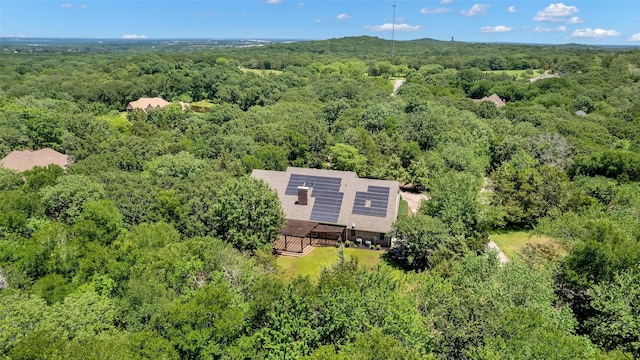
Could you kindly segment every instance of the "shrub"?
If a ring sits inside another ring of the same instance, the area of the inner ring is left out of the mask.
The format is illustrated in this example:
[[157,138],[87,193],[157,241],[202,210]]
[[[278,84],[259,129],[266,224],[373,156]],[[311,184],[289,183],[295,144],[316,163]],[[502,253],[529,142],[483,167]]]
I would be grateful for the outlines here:
[[380,244],[376,244],[375,247],[376,250],[380,250],[381,249],[381,245]]
[[352,241],[347,240],[346,239],[345,244],[344,246],[348,248],[349,246],[350,248],[351,242]]

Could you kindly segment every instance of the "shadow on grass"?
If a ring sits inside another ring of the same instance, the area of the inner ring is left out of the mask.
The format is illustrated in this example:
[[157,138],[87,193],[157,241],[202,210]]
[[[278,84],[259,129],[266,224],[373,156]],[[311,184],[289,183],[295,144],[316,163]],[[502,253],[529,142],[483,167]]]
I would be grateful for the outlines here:
[[380,257],[385,264],[393,269],[405,271],[410,271],[415,270],[409,266],[407,262],[406,258],[401,258],[393,255],[392,251],[388,250]]

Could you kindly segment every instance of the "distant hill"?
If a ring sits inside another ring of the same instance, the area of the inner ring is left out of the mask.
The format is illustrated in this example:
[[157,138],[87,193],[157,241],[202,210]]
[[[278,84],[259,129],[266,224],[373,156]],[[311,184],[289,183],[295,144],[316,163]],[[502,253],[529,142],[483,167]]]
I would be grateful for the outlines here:
[[[444,41],[427,38],[413,40],[395,41],[395,56],[413,56],[417,54],[422,54],[447,56],[455,54],[466,55],[476,54],[481,55],[486,55],[489,48],[495,56],[505,56],[520,52],[530,52],[533,48],[537,51],[566,52],[567,49],[600,51],[613,48],[574,44],[558,45],[536,44],[490,43],[474,43],[454,41]],[[331,55],[342,57],[357,56],[361,58],[382,58],[390,55],[391,40],[368,36],[353,37],[335,38],[323,40],[288,43],[278,43],[270,44],[269,47],[304,53]],[[621,49],[617,46],[616,50]]]
[[[126,52],[160,52],[167,53],[209,51],[232,52],[244,56],[260,53],[260,57],[276,54],[315,55],[340,58],[357,58],[363,60],[390,60],[391,40],[368,36],[355,36],[311,41],[291,39],[88,39],[18,38],[0,37],[0,50],[4,53],[101,53]],[[508,56],[520,53],[521,54],[535,55],[532,49],[538,52],[565,54],[567,50],[587,51],[616,51],[626,48],[619,46],[594,46],[574,44],[557,45],[498,43],[474,43],[454,41],[444,41],[425,38],[414,40],[395,41],[394,52],[396,57],[435,56],[490,56]]]
[[302,65],[321,59],[351,59],[369,62],[374,61],[388,61],[395,64],[403,63],[414,69],[426,64],[440,64],[447,68],[455,68],[459,69],[474,67],[484,70],[521,70],[543,68],[548,69],[554,67],[556,61],[583,54],[616,51],[620,48],[600,47],[574,44],[558,45],[531,44],[489,43],[476,43],[434,40],[428,38],[395,42],[394,50],[395,56],[390,56],[391,40],[370,36],[358,36],[312,41],[303,41],[288,43],[272,43],[259,48],[232,49],[233,56],[243,60],[249,67],[262,59],[268,59],[273,69],[279,69],[277,63],[292,63],[292,57],[297,59],[293,62]]

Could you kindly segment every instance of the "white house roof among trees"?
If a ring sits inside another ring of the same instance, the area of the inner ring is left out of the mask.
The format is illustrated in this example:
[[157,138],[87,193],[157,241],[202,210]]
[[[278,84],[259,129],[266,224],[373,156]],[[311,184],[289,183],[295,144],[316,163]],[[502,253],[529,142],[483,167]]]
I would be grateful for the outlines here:
[[354,225],[357,230],[384,233],[391,231],[391,225],[397,217],[399,198],[399,187],[398,182],[363,178],[359,178],[355,172],[288,167],[286,171],[253,170],[252,177],[262,179],[273,189],[277,192],[284,212],[287,219],[309,221],[328,224],[340,225],[350,228]]
[[129,103],[126,108],[127,111],[132,111],[135,109],[140,109],[146,112],[148,110],[155,108],[161,108],[166,106],[170,104],[169,102],[160,97],[155,97],[153,98],[141,98],[135,101]]
[[14,170],[19,172],[29,170],[36,166],[45,167],[54,164],[58,165],[64,169],[68,168],[70,161],[69,156],[66,155],[49,148],[39,149],[41,150],[31,151],[27,150],[23,151],[13,151],[0,161],[0,164],[4,167],[8,169]]

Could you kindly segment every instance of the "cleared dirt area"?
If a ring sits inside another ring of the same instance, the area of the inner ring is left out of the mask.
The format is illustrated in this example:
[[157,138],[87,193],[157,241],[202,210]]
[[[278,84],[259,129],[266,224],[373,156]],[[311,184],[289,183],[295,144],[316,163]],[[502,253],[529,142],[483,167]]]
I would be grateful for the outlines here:
[[421,193],[417,193],[404,191],[401,190],[400,193],[402,198],[408,203],[409,207],[410,210],[412,214],[417,212],[418,207],[419,207],[422,200],[428,201],[429,197]]
[[502,265],[509,261],[509,259],[504,253],[492,239],[486,246],[489,249],[494,250],[498,252],[498,259]]
[[404,79],[397,79],[395,80],[394,81],[394,89],[392,94],[390,94],[394,97],[396,96],[397,92],[400,87],[405,81]]

